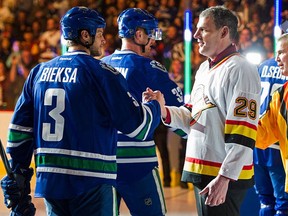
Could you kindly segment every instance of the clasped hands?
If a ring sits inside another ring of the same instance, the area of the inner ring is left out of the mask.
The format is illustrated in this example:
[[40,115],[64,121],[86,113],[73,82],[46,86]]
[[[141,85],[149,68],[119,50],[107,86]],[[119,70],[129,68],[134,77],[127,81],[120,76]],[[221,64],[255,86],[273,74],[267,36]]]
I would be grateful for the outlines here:
[[148,102],[152,100],[157,100],[159,102],[161,110],[161,114],[162,118],[166,118],[167,113],[166,111],[165,104],[165,100],[164,96],[159,90],[153,91],[152,89],[148,88],[146,88],[146,90],[142,95],[142,101],[143,103]]

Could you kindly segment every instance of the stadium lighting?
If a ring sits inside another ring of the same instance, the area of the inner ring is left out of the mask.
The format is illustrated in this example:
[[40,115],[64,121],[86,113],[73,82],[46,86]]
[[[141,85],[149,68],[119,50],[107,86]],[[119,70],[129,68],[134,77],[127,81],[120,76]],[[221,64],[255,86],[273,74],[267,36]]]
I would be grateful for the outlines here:
[[276,57],[276,52],[275,54],[277,40],[282,33],[280,26],[281,24],[281,18],[282,4],[282,0],[274,0],[274,9],[275,7],[274,16],[274,54]]
[[185,12],[184,27],[185,25],[184,34],[184,41],[185,51],[184,49],[185,55],[184,74],[184,101],[186,102],[190,99],[191,87],[191,60],[190,55],[191,57],[192,36],[192,14],[191,10],[186,10]]
[[263,61],[262,56],[260,53],[254,52],[248,52],[245,56],[248,61],[253,64],[258,65]]

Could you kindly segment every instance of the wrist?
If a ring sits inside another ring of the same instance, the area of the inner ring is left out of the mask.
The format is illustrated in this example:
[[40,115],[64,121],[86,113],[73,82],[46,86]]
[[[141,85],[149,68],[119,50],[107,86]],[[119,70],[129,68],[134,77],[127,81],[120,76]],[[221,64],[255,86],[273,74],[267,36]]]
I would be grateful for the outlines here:
[[234,180],[230,178],[223,175],[219,174],[219,177],[225,180],[230,181],[234,181]]
[[[166,124],[170,124],[171,122],[171,117],[169,109],[166,107],[165,108],[165,114],[164,112],[165,116],[165,119],[163,115],[161,116],[163,120],[164,123]],[[162,115],[162,111],[161,109],[161,113]]]
[[167,108],[165,106],[161,106],[161,117],[164,119],[166,119],[167,115]]

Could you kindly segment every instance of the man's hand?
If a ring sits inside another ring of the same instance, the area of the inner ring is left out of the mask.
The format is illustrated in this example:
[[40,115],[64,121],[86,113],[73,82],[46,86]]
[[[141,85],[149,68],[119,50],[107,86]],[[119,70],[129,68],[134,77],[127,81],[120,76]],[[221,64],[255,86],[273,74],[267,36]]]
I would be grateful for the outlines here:
[[167,114],[166,113],[165,102],[166,104],[165,100],[164,95],[159,91],[158,90],[154,91],[152,89],[148,88],[146,88],[146,90],[142,95],[142,99],[143,103],[148,102],[152,100],[157,100],[159,102],[161,110],[161,116],[165,115],[164,119],[165,118]]
[[31,202],[31,196],[29,195],[31,191],[30,186],[30,181],[33,175],[33,170],[32,168],[26,169],[22,169],[18,167],[16,167],[13,171],[13,177],[5,176],[1,181],[1,187],[3,191],[4,195],[4,202],[7,208],[12,208],[12,210],[11,215],[18,216],[31,216],[35,215],[36,210],[34,206]]
[[148,102],[152,100],[157,100],[160,104],[165,105],[165,99],[163,94],[158,90],[154,91],[148,87],[144,93],[143,91],[142,97],[142,101],[143,103]]
[[4,204],[5,204],[7,208],[15,207],[20,201],[21,197],[21,190],[16,181],[14,178],[10,178],[10,177],[6,175],[1,181],[1,187],[3,191],[4,197]]
[[30,195],[26,195],[22,197],[20,201],[11,211],[10,216],[34,216],[36,212],[36,209],[34,205],[31,200],[32,200]]
[[226,196],[230,179],[220,175],[219,175],[209,183],[203,190],[198,193],[201,195],[208,194],[206,199],[205,204],[211,206],[217,206],[224,203],[226,199]]

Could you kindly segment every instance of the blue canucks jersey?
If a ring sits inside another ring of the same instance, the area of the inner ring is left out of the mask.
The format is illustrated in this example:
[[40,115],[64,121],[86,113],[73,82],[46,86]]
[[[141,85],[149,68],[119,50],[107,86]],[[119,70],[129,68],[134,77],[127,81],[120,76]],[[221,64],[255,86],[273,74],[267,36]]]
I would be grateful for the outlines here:
[[160,107],[158,101],[152,101],[143,105],[137,102],[128,91],[127,82],[119,72],[110,66],[92,57],[84,52],[78,51],[76,52],[69,52],[48,62],[40,64],[32,69],[29,76],[24,85],[22,93],[17,103],[9,128],[7,151],[11,155],[13,164],[19,164],[23,167],[28,167],[34,151],[36,168],[36,183],[35,196],[58,199],[70,198],[86,192],[99,184],[108,184],[115,185],[117,172],[116,153],[117,130],[130,137],[135,137],[139,139],[145,139],[152,136],[153,132],[160,122]]
[[[287,81],[288,77],[282,76],[280,69],[277,65],[277,63],[274,58],[273,59],[269,59],[265,61],[259,66],[258,70],[261,80],[261,86],[262,88],[261,97],[260,116],[265,113],[270,101],[272,95],[275,90],[281,86]],[[282,164],[282,162],[279,150],[279,144],[275,144],[264,150],[259,149],[255,147],[254,154],[254,163],[257,164],[269,166]]]
[[[141,102],[142,94],[146,89],[148,87],[154,90],[160,90],[165,96],[166,105],[175,106],[179,106],[183,105],[183,96],[182,91],[169,77],[166,68],[158,62],[139,55],[131,51],[121,51],[117,50],[112,54],[101,59],[103,61],[117,69],[127,80],[129,90],[136,99]],[[118,133],[117,154],[117,158],[118,170],[117,181],[133,181],[138,180],[145,176],[156,166],[158,166],[158,162],[156,153],[156,149],[152,134],[143,141],[132,139],[120,132]]]

